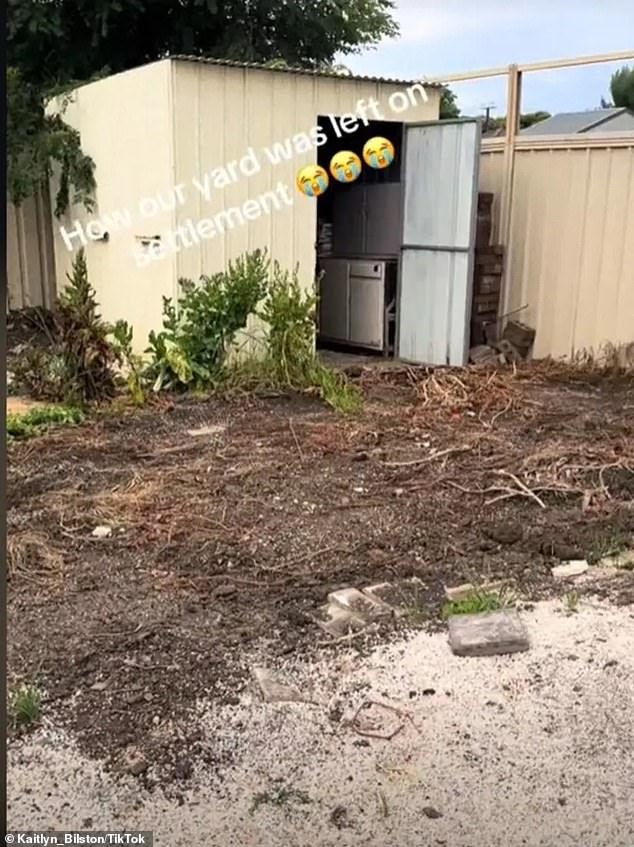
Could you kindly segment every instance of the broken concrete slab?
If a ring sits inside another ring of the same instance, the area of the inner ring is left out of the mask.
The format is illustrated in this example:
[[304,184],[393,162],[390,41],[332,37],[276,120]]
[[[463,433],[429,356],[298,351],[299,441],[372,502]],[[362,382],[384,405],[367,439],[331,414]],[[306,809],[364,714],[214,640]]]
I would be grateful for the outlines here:
[[445,593],[448,600],[453,601],[460,601],[468,598],[478,593],[482,594],[499,593],[510,587],[512,581],[499,580],[495,581],[487,582],[477,586],[471,583],[467,583],[454,587],[445,587]]
[[459,656],[485,656],[507,654],[529,650],[530,644],[527,631],[516,610],[500,610],[492,612],[470,615],[457,615],[449,618],[449,642],[452,652]]
[[323,630],[334,637],[342,637],[359,631],[366,626],[366,621],[352,612],[337,605],[332,603],[328,603],[318,609],[315,618],[316,621]]
[[398,617],[402,616],[421,606],[421,595],[426,586],[418,577],[412,577],[363,587],[362,593],[375,601],[381,603],[390,608],[391,612]]
[[469,359],[473,364],[482,365],[497,364],[498,353],[488,345],[480,344],[471,348],[469,352]]
[[578,576],[584,573],[588,570],[589,566],[588,562],[584,559],[583,559],[566,562],[556,566],[551,569],[552,574],[555,579],[565,579]]
[[195,429],[191,429],[187,430],[187,435],[191,437],[201,437],[218,435],[223,433],[226,427],[223,425],[216,424],[205,426]]
[[387,616],[391,614],[390,608],[383,603],[366,595],[357,589],[350,587],[333,592],[328,595],[328,599],[330,603],[368,621]]
[[257,667],[253,669],[253,675],[259,687],[265,702],[300,702],[305,699],[296,688],[282,682],[274,672],[264,667]]

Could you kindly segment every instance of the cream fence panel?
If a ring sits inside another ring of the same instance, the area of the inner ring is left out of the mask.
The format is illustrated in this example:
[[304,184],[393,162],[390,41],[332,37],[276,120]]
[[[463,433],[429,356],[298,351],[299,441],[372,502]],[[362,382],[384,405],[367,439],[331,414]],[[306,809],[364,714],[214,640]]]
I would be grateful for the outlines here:
[[7,202],[7,309],[19,309],[35,306],[51,307],[55,296],[55,267],[50,203],[46,194],[27,199],[19,208]]
[[[579,351],[595,351],[608,342],[617,345],[634,343],[634,137],[608,139],[552,138],[518,139],[514,171],[509,243],[507,247],[505,285],[501,313],[519,309],[518,318],[536,329],[534,356],[568,357]],[[480,190],[495,193],[494,216],[498,207],[504,172],[504,154],[499,144],[484,141],[481,157]],[[494,223],[494,239],[498,236],[499,219]]]

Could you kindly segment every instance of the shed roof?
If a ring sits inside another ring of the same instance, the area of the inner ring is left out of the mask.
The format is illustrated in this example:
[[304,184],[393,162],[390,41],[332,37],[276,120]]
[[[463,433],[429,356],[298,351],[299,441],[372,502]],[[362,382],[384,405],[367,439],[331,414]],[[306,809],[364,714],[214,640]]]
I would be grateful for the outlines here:
[[560,113],[537,123],[521,131],[520,135],[543,135],[581,133],[586,132],[595,127],[605,124],[614,118],[628,111],[625,107],[614,107],[580,112]]
[[173,60],[196,62],[213,65],[237,68],[261,70],[321,77],[400,85],[412,85],[418,82],[430,88],[443,88],[442,84],[435,82],[426,82],[423,77],[416,80],[352,74],[347,74],[335,71],[321,70],[314,70],[297,67],[273,66],[257,62],[243,62],[225,59],[205,57],[182,54],[176,54],[166,58]]

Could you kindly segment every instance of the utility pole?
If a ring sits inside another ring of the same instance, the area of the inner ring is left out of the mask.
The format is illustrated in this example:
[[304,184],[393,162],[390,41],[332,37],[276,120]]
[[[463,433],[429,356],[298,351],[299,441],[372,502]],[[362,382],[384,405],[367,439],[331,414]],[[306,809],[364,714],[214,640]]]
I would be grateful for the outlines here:
[[483,131],[485,132],[489,129],[490,114],[492,110],[496,108],[496,104],[491,102],[491,103],[482,104],[481,108],[485,110],[485,118],[484,122]]

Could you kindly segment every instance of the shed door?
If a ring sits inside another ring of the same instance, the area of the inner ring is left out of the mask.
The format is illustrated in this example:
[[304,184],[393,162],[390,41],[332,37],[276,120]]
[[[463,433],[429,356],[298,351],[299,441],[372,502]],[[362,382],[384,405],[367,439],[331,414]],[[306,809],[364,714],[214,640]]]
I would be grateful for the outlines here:
[[478,174],[480,147],[480,123],[476,120],[460,120],[406,125],[404,157],[404,204],[399,295],[397,349],[399,357],[412,362],[442,365],[465,365],[468,359],[474,254],[477,212]]

